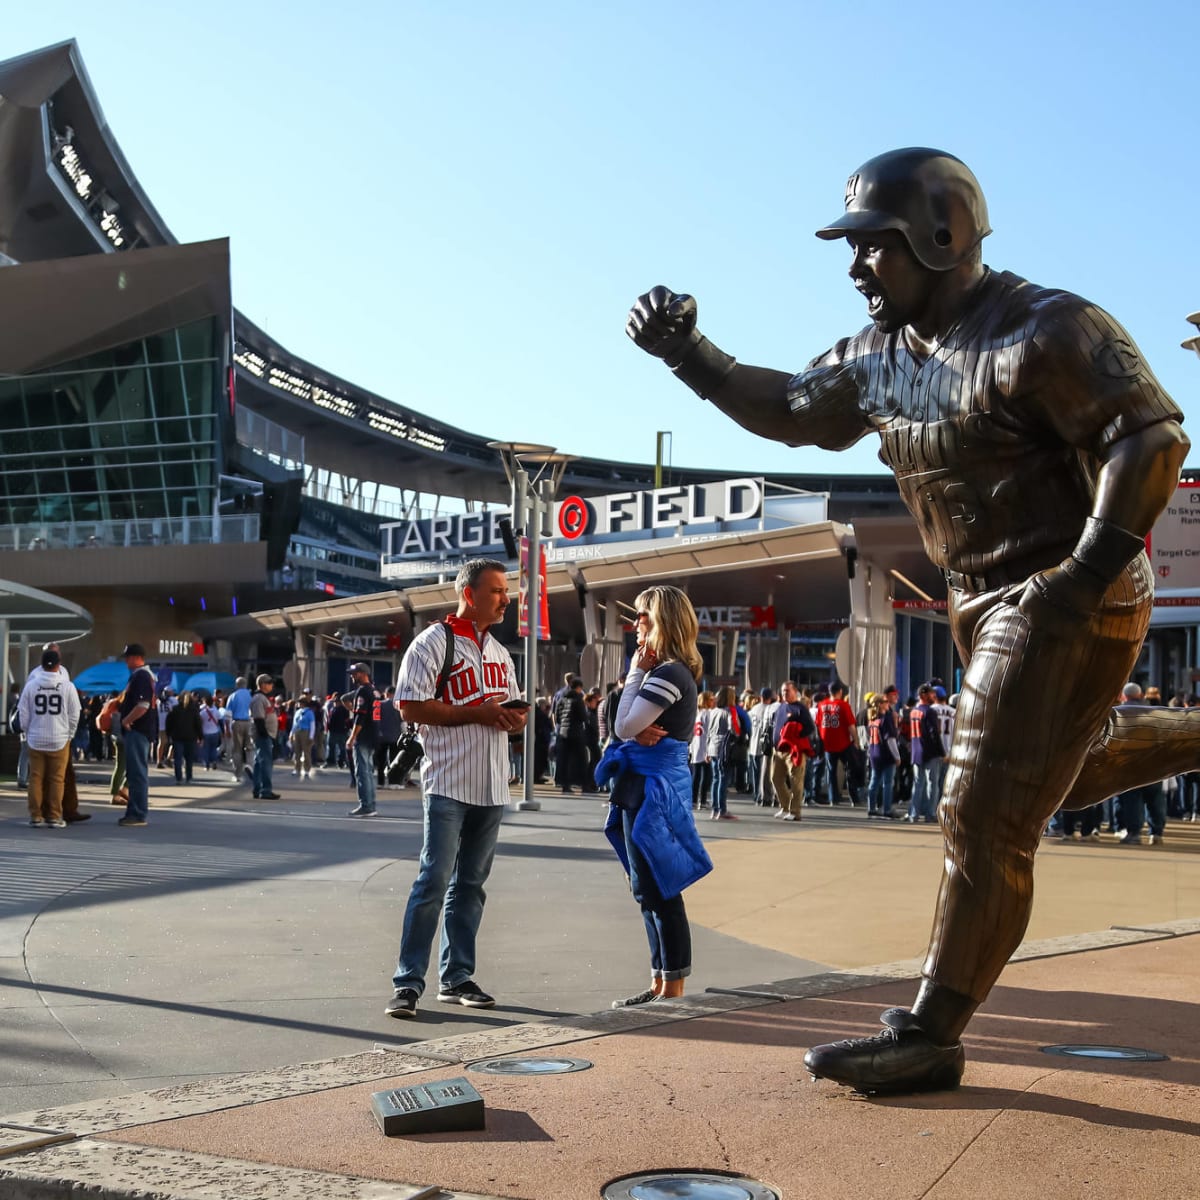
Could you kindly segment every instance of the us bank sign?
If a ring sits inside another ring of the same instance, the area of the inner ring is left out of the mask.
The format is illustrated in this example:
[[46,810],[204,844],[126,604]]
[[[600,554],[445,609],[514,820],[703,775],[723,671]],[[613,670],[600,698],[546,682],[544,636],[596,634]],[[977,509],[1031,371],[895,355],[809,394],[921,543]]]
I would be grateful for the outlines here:
[[[744,478],[586,498],[570,495],[554,504],[550,534],[545,543],[548,562],[576,561],[625,552],[637,541],[671,541],[685,543],[761,527],[764,514],[764,480]],[[454,514],[381,526],[383,578],[415,578],[449,571],[469,557],[505,557],[499,522],[510,514],[502,511]]]

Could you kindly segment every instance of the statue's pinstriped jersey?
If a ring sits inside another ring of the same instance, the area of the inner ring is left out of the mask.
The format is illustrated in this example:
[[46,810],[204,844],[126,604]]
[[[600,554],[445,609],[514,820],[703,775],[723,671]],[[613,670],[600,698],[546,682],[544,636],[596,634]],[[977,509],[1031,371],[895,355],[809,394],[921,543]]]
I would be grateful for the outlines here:
[[1098,459],[1116,441],[1162,420],[1182,421],[1182,414],[1149,370],[1125,330],[1103,310],[1071,293],[1042,288],[1010,273],[987,272],[958,323],[924,361],[910,353],[902,333],[882,333],[872,326],[839,343],[790,380],[787,398],[798,425],[797,441],[842,450],[873,430],[881,437],[880,457],[895,473],[902,497],[918,523],[927,555],[938,567],[973,575],[1003,564],[1030,563],[1030,571],[1054,563],[1072,548],[1091,510]]

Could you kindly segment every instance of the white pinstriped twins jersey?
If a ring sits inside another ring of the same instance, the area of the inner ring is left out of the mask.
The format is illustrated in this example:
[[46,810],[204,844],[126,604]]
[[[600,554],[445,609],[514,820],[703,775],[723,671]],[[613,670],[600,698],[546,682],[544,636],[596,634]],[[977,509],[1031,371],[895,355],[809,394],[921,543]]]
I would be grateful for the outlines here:
[[[491,698],[518,698],[514,664],[506,648],[485,632],[479,641],[472,623],[453,617],[421,632],[407,650],[401,664],[395,702],[432,700],[444,662],[446,633],[450,628],[456,633],[453,664],[442,699],[454,705],[478,705]],[[449,726],[419,725],[419,736],[425,753],[420,770],[423,793],[449,797],[463,803],[481,806],[501,806],[509,801],[508,735],[499,729],[477,725]]]

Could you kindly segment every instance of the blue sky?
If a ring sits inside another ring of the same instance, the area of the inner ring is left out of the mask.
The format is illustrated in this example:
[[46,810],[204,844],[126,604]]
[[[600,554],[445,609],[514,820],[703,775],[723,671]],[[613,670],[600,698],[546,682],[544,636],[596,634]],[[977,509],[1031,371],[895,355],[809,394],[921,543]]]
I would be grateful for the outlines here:
[[113,2],[11,6],[5,15],[5,57],[75,36],[113,132],[160,213],[180,240],[231,237],[235,304],[293,352],[398,402],[489,437],[547,442],[566,452],[652,461],[656,430],[671,430],[675,464],[740,472],[881,470],[873,438],[842,454],[782,447],[742,432],[624,338],[624,315],[637,294],[660,282],[697,296],[702,330],[742,361],[792,370],[867,321],[848,279],[846,245],[815,240],[812,231],[840,211],[845,178],[863,159],[898,145],[935,145],[963,157],[984,184],[995,232],[985,245],[985,262],[1094,299],[1124,323],[1199,435],[1200,360],[1178,348],[1200,299],[1193,231],[1200,188],[1196,99],[1200,6],[1193,0],[1122,3],[765,3],[662,5],[523,2],[321,4],[256,2],[174,6]]

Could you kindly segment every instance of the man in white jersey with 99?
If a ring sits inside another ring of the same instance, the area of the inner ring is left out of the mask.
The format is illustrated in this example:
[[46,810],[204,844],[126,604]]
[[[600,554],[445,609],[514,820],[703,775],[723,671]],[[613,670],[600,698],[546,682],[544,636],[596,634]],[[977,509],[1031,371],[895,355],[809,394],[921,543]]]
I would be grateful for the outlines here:
[[28,804],[31,826],[66,827],[63,811],[65,774],[70,757],[70,744],[79,723],[80,705],[78,694],[61,664],[58,650],[51,644],[42,652],[41,665],[32,672],[21,694],[18,707],[21,729],[26,735],[30,758]]
[[[513,662],[507,650],[488,634],[488,628],[502,621],[509,598],[504,564],[477,558],[464,564],[457,576],[458,613],[421,632],[405,652],[394,700],[406,721],[417,725],[425,754],[420,771],[424,813],[424,840],[418,872],[406,908],[393,997],[384,1012],[396,1018],[415,1017],[440,915],[444,912],[439,965],[439,1001],[481,1008],[494,1006],[495,1000],[474,982],[476,938],[485,902],[484,885],[490,873],[501,819],[509,796],[508,735],[525,727],[526,711],[518,693]],[[453,638],[453,655],[447,655],[447,638]]]

